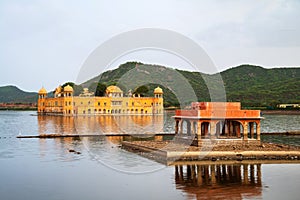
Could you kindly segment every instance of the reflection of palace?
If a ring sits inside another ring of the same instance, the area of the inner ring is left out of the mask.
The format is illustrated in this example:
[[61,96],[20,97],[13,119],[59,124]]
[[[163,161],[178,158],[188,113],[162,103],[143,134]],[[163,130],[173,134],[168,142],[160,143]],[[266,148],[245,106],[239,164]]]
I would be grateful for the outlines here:
[[115,115],[126,114],[134,115],[135,114],[142,115],[163,114],[163,91],[160,87],[155,88],[154,93],[154,97],[142,97],[138,95],[131,94],[131,92],[125,97],[122,90],[116,86],[110,86],[106,89],[106,93],[105,97],[97,97],[92,93],[85,88],[83,92],[78,96],[73,96],[73,88],[68,85],[63,88],[61,87],[56,88],[53,98],[47,98],[47,92],[44,87],[38,92],[39,96],[38,103],[38,114],[59,115],[88,115],[111,114]]
[[55,133],[56,134],[73,134],[76,132],[76,128],[74,122],[74,118],[72,117],[66,117],[54,116],[50,116],[38,115],[38,130],[39,134],[51,134]]
[[228,164],[214,165],[216,164],[208,165],[204,165],[188,164],[186,165],[175,165],[175,178],[176,188],[181,190],[192,196],[197,199],[212,199],[216,198],[229,199],[235,199],[252,198],[261,196],[261,164],[244,164],[238,165]]
[[38,120],[39,134],[66,134],[70,135],[71,134],[88,135],[86,134],[95,135],[125,134],[133,134],[156,133],[163,132],[164,122],[164,116],[162,115],[109,115],[102,115],[90,117],[88,116],[67,117],[61,116],[38,115]]

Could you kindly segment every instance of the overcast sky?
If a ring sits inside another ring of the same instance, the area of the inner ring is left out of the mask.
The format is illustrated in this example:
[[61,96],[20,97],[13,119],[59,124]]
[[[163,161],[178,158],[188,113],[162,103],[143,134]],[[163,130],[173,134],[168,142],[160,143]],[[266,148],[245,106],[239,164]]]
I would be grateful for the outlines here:
[[[266,1],[256,0],[243,1],[229,0],[225,1],[177,0],[113,0],[105,1],[97,0],[91,1],[57,0],[46,1],[38,0],[0,0],[0,7],[0,86],[7,85],[15,85],[27,91],[35,91],[43,86],[48,90],[52,90],[58,85],[68,81],[75,81],[81,67],[84,62],[94,49],[113,36],[123,32],[141,28],[160,28],[172,30],[189,37],[200,45],[206,52],[220,71],[244,63],[256,64],[266,67],[290,66],[295,67],[300,66],[300,1],[294,0],[274,0]],[[169,60],[167,55],[165,60],[135,58],[141,61],[167,65],[173,65],[177,68],[186,68]]]

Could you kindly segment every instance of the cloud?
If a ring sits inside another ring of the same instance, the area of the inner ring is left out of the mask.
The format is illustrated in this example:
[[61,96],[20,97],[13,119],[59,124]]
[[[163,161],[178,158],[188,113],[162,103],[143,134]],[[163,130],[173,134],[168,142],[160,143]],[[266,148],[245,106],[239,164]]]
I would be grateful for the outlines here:
[[[14,84],[21,85],[25,88],[37,90],[42,83],[47,87],[53,87],[62,82],[69,80],[75,80],[81,65],[91,52],[103,42],[122,32],[145,27],[164,28],[179,32],[193,39],[206,49],[213,58],[218,66],[226,67],[238,63],[251,62],[269,66],[278,64],[268,53],[273,47],[279,55],[281,51],[286,55],[291,55],[281,60],[280,64],[289,63],[292,59],[294,64],[300,63],[300,56],[294,52],[300,45],[300,28],[297,22],[300,17],[300,2],[295,0],[239,1],[194,0],[186,1],[178,0],[154,1],[141,1],[137,0],[91,1],[86,2],[82,1],[60,0],[42,1],[36,0],[16,1],[0,1],[0,63],[1,67],[0,84]],[[16,79],[16,71],[21,74],[35,74],[35,78],[31,80],[24,80],[21,76]],[[254,50],[267,55],[268,61],[255,54]]]

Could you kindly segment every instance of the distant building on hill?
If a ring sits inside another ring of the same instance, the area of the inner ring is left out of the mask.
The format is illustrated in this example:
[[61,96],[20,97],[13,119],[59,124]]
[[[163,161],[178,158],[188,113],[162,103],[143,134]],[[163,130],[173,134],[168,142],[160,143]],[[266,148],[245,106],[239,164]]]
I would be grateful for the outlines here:
[[297,109],[298,108],[299,109],[300,108],[300,104],[278,104],[277,106],[278,108],[289,109]]
[[68,85],[63,88],[60,86],[54,90],[54,97],[47,97],[47,92],[45,88],[40,89],[38,93],[39,96],[38,101],[38,114],[55,115],[64,115],[68,116],[79,115],[101,115],[105,114],[110,115],[142,115],[163,114],[163,91],[160,87],[154,88],[154,97],[142,97],[136,94],[132,95],[130,91],[128,96],[124,96],[123,91],[119,87],[115,86],[111,86],[107,87],[106,92],[104,97],[94,96],[94,93],[89,91],[86,87],[79,96],[74,96],[73,88],[69,85]]

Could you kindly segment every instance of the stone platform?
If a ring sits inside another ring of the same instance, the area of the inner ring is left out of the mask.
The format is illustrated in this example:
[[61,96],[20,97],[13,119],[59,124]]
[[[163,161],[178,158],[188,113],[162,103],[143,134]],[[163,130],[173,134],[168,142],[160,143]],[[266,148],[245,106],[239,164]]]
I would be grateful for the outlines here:
[[267,143],[233,143],[229,145],[218,141],[204,141],[201,147],[191,146],[172,141],[136,141],[130,142],[124,141],[122,144],[122,148],[148,158],[164,164],[169,164],[180,161],[191,161],[216,162],[233,161],[237,162],[254,161],[266,161],[270,162],[273,161],[277,163],[280,161],[288,161],[300,163],[300,147]]

